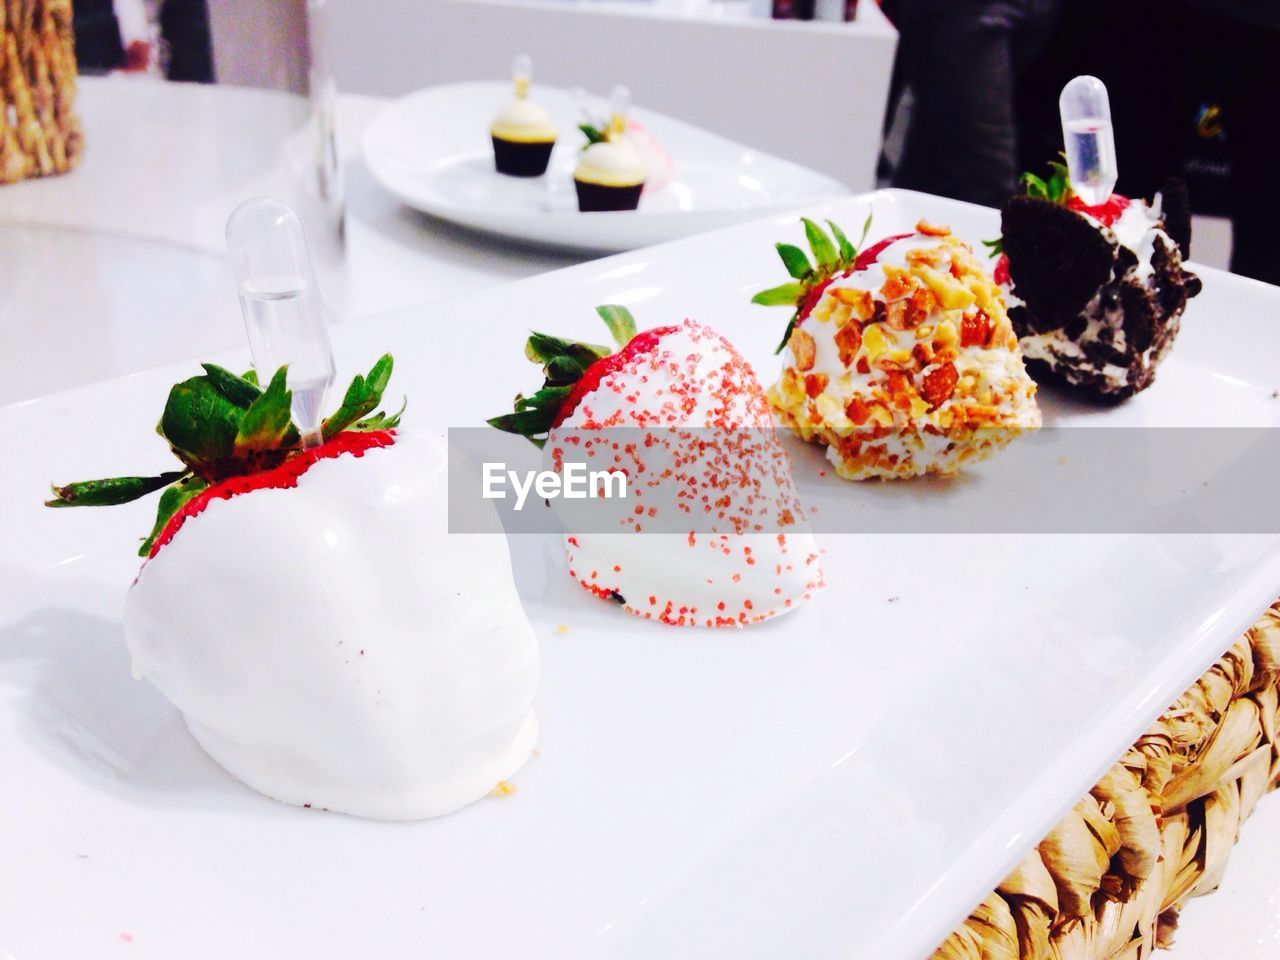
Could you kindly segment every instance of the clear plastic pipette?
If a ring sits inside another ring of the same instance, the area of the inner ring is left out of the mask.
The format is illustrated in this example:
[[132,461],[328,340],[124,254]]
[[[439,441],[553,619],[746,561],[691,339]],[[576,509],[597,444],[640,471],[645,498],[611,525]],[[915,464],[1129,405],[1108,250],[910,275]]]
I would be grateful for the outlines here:
[[610,118],[606,134],[607,139],[615,140],[621,137],[626,130],[630,100],[629,88],[621,85],[613,87],[610,96]]
[[532,80],[532,61],[528,54],[520,54],[513,58],[511,69],[515,98],[520,99],[526,98]]
[[1063,88],[1059,102],[1069,177],[1072,189],[1089,206],[1096,206],[1106,202],[1111,195],[1118,178],[1114,136],[1107,89],[1100,79],[1086,75],[1076,77]]
[[226,238],[254,364],[263,387],[279,367],[288,364],[287,383],[292,393],[292,412],[305,448],[321,443],[321,428],[326,395],[335,378],[336,369],[323,307],[301,223],[293,210],[276,199],[256,198],[242,203],[232,214],[227,223]]

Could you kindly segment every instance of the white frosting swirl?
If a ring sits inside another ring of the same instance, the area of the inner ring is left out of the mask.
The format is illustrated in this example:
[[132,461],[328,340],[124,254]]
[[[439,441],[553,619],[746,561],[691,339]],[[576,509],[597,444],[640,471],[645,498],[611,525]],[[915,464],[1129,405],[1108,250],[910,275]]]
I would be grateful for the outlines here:
[[582,152],[574,175],[577,180],[609,186],[632,186],[645,181],[647,174],[647,168],[639,153],[629,139],[624,138],[591,144]]
[[554,141],[557,136],[556,128],[548,112],[540,106],[527,99],[517,98],[509,102],[499,113],[492,123],[490,130],[491,134],[502,139],[526,142],[541,142]]

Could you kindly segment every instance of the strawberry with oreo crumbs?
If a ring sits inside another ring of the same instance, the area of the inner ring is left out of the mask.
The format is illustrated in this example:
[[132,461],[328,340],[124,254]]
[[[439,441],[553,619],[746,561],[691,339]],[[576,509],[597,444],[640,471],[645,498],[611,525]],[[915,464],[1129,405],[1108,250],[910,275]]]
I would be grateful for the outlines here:
[[542,447],[548,468],[561,472],[568,463],[582,463],[588,471],[620,472],[627,477],[627,498],[595,499],[580,513],[556,501],[570,534],[565,537],[570,575],[586,590],[640,617],[675,626],[741,627],[780,616],[810,598],[823,585],[818,549],[794,485],[789,457],[776,436],[765,398],[750,366],[723,336],[691,320],[638,333],[631,313],[617,305],[597,308],[617,344],[612,348],[535,333],[527,339],[526,355],[543,368],[544,384],[535,394],[516,398],[514,411],[488,421],[499,429],[526,436]]
[[1104,403],[1120,402],[1151,386],[1158,366],[1172,348],[1188,301],[1200,292],[1202,282],[1183,265],[1190,245],[1190,207],[1184,182],[1171,177],[1150,202],[1114,194],[1101,204],[1089,207],[1071,188],[1066,166],[1053,162],[1048,178],[1024,173],[1025,195],[1012,197],[1002,209],[1002,238],[987,244],[1001,253],[994,279],[1002,286],[1030,373],[1037,379],[1055,383],[1078,395]]
[[354,382],[323,427],[323,444],[303,451],[290,413],[292,399],[283,367],[263,390],[256,379],[206,363],[203,374],[172,387],[158,428],[182,466],[153,477],[126,477],[56,486],[52,507],[119,505],[162,489],[156,521],[140,552],[147,558],[125,601],[124,630],[136,676],[150,680],[182,713],[188,729],[210,756],[248,786],[286,803],[393,821],[441,815],[483,797],[522,766],[533,750],[537,730],[531,707],[538,673],[537,643],[516,595],[505,543],[501,538],[449,536],[444,502],[448,468],[442,438],[400,430],[400,414],[375,413],[393,370],[387,355]]

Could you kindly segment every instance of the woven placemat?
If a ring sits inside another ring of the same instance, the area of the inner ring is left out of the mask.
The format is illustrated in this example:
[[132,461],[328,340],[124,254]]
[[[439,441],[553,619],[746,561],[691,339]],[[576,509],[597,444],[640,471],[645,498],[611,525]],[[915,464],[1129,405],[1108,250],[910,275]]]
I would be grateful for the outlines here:
[[1217,888],[1242,824],[1263,794],[1280,784],[1280,605],[1277,601],[1216,664],[1172,706],[936,952],[932,960],[1138,960],[1171,943],[1180,907],[1190,899]]
[[0,117],[0,184],[66,172],[78,162],[83,146],[83,135],[74,108],[76,72],[71,0],[0,0],[0,83],[3,87],[3,113]]

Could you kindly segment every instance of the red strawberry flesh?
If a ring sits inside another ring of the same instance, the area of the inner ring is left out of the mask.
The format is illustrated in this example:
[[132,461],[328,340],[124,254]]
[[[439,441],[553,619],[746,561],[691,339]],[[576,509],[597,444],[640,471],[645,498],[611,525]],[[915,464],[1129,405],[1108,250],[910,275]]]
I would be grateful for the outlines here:
[[585,371],[562,402],[551,427],[558,427],[570,416],[582,399],[597,389],[604,378],[628,365],[631,361],[655,350],[662,337],[678,331],[679,326],[666,326],[639,333],[634,337],[618,352],[594,362]]
[[895,242],[916,236],[912,233],[887,236],[866,249],[859,254],[851,268],[822,281],[809,290],[800,306],[797,318],[798,324],[808,317],[827,289],[837,279],[841,279],[866,269],[876,263],[881,253]]
[[187,520],[202,513],[210,503],[216,500],[225,500],[261,489],[280,489],[296,487],[299,477],[317,462],[347,454],[360,458],[367,450],[390,446],[395,440],[395,432],[391,430],[378,431],[347,431],[339,434],[320,446],[298,453],[272,469],[252,474],[228,478],[213,484],[184,504],[170,519],[152,546],[148,559],[154,558],[162,547],[169,543]]
[[997,285],[1009,285],[1011,281],[1009,269],[1009,261],[1007,255],[1001,254],[996,264],[994,271],[994,280]]
[[886,237],[861,252],[856,258],[853,269],[855,272],[865,270],[877,261],[881,253],[890,245],[900,240],[911,238],[915,233],[906,233]]
[[1066,205],[1069,209],[1090,216],[1104,225],[1110,227],[1117,221],[1131,202],[1128,198],[1117,194],[1113,194],[1101,204],[1092,206],[1088,205],[1078,196],[1073,194],[1067,201]]

